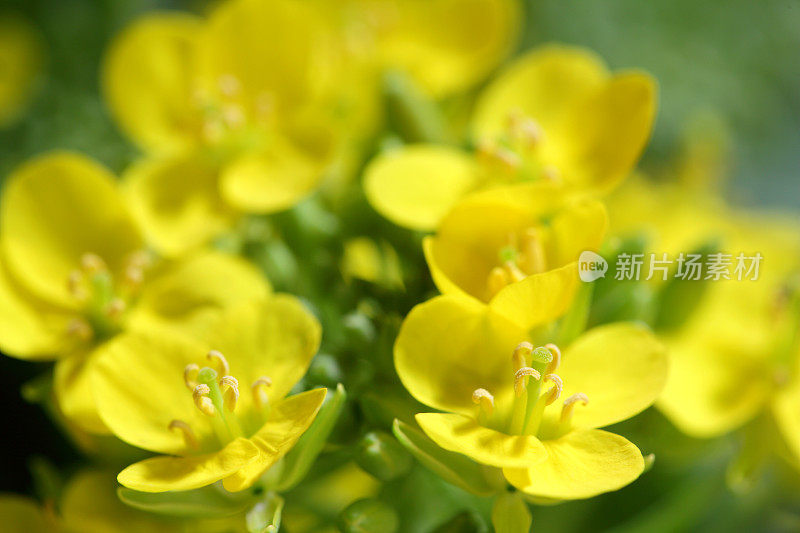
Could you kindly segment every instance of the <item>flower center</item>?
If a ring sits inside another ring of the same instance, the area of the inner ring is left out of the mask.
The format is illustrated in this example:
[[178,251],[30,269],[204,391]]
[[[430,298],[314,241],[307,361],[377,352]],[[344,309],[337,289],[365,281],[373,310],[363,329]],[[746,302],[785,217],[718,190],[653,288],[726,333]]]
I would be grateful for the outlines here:
[[68,326],[68,333],[82,341],[94,340],[101,341],[111,337],[122,329],[122,323],[127,311],[136,298],[147,269],[152,265],[152,257],[146,252],[141,251],[131,254],[124,264],[121,275],[115,276],[111,273],[103,259],[96,254],[87,253],[82,256],[80,268],[72,271],[67,280],[69,292],[79,305],[80,315],[72,320]]
[[520,281],[531,275],[543,272],[547,269],[547,256],[544,245],[542,228],[530,227],[518,234],[513,233],[508,236],[508,244],[498,251],[498,265],[491,270],[487,279],[487,285],[490,299],[506,286],[512,283]]
[[489,186],[520,182],[545,180],[560,181],[560,174],[556,166],[542,164],[541,147],[545,134],[537,122],[523,114],[518,108],[509,112],[504,130],[494,138],[484,138],[479,142],[477,154],[485,184]]
[[[230,374],[230,364],[220,351],[210,350],[206,357],[211,366],[200,366],[196,364],[190,364],[185,367],[183,376],[185,385],[191,392],[193,402],[196,408],[209,418],[219,444],[223,446],[236,438],[244,436],[246,432],[243,427],[247,427],[250,421],[241,413],[237,413],[240,395],[239,380]],[[253,402],[258,419],[263,421],[269,413],[269,396],[266,390],[273,384],[269,377],[263,376],[254,381],[251,387]],[[181,420],[172,420],[169,425],[169,429],[183,432],[187,448],[196,450],[199,446],[196,436],[189,424]]]
[[[515,350],[512,357],[514,392],[512,403],[506,406],[496,405],[494,396],[485,389],[477,389],[473,394],[472,401],[478,405],[478,421],[483,425],[511,435],[536,435],[540,437],[547,435],[550,439],[568,433],[572,427],[572,416],[576,403],[588,404],[588,397],[583,393],[573,394],[562,402],[560,415],[555,420],[554,427],[544,427],[543,420],[546,408],[556,403],[561,396],[563,388],[562,378],[555,373],[561,362],[561,353],[557,345],[551,344],[535,348],[529,343],[523,341]],[[551,388],[543,387],[543,383],[551,383]]]

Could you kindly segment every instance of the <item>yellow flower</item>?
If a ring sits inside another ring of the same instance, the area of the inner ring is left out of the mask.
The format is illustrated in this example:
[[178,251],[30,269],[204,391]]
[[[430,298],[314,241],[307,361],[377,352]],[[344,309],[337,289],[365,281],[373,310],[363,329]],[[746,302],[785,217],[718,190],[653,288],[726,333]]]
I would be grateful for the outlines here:
[[217,309],[238,301],[265,297],[271,289],[256,270],[241,260],[211,252],[198,253],[179,261],[159,261],[146,250],[146,244],[132,218],[112,176],[105,168],[80,155],[58,152],[41,156],[20,167],[7,180],[0,205],[0,348],[5,354],[25,359],[57,359],[55,370],[55,394],[61,412],[87,432],[104,433],[108,431],[97,416],[88,379],[94,352],[105,341],[124,330],[146,330],[167,325],[201,329]]
[[527,53],[505,69],[480,95],[472,118],[471,133],[476,149],[473,154],[453,147],[422,144],[412,145],[380,155],[366,168],[365,190],[370,203],[382,214],[399,225],[422,230],[432,230],[458,199],[469,192],[522,181],[559,181],[576,192],[600,192],[610,190],[632,170],[649,136],[655,112],[655,81],[646,74],[634,71],[610,74],[600,59],[583,49],[551,45]]
[[635,480],[645,468],[640,451],[623,437],[597,429],[629,418],[653,404],[666,379],[666,353],[651,333],[638,325],[622,323],[603,326],[587,332],[561,352],[557,346],[548,343],[535,349],[532,343],[547,339],[531,339],[527,331],[492,312],[477,302],[457,296],[439,296],[413,309],[403,324],[395,346],[395,366],[403,384],[416,399],[445,413],[419,413],[416,420],[428,436],[442,448],[466,455],[478,463],[501,468],[508,482],[529,495],[545,499],[578,499],[617,489]]
[[377,243],[366,237],[359,237],[345,241],[341,269],[345,280],[359,279],[391,289],[403,288],[403,279],[400,261],[395,250],[386,242]]
[[544,324],[563,314],[569,307],[579,283],[577,260],[583,250],[597,250],[603,240],[607,223],[606,211],[601,203],[592,199],[576,199],[565,194],[563,188],[551,183],[541,182],[509,186],[473,194],[460,201],[442,220],[435,236],[426,237],[423,242],[426,259],[437,287],[444,294],[467,295],[487,304],[495,311],[527,328]]
[[119,337],[108,344],[99,358],[93,383],[101,417],[115,435],[130,444],[165,455],[145,460],[128,467],[117,476],[121,484],[138,491],[153,492],[195,489],[221,480],[228,491],[240,491],[253,485],[265,471],[290,450],[312,422],[325,397],[325,388],[285,397],[306,371],[320,341],[320,326],[294,297],[277,295],[264,302],[249,302],[223,312],[200,340],[168,332],[131,333]]
[[518,2],[514,0],[336,0],[330,3],[336,16],[341,19],[347,37],[354,41],[351,46],[359,53],[374,56],[368,59],[380,70],[400,70],[408,75],[431,97],[440,98],[468,89],[485,78],[510,52],[516,42],[520,27],[521,11]]
[[36,29],[22,18],[4,15],[0,19],[0,65],[4,65],[0,72],[0,128],[7,126],[19,118],[35,93],[34,86],[42,68],[44,54],[42,40]]
[[209,239],[231,225],[238,213],[269,213],[289,208],[315,189],[338,153],[348,129],[340,126],[355,102],[347,100],[349,87],[337,77],[344,56],[319,14],[304,2],[235,0],[222,3],[207,20],[182,13],[147,15],[127,29],[115,40],[106,58],[103,73],[104,94],[118,124],[148,155],[125,176],[136,214],[152,241],[167,253],[179,253]]

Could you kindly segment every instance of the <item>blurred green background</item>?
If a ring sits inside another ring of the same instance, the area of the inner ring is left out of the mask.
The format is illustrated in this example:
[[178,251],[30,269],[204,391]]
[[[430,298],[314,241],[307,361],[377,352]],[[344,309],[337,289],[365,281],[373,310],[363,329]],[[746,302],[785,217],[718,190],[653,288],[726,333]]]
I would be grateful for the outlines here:
[[[527,2],[527,23],[520,50],[551,40],[584,45],[594,49],[615,68],[641,68],[649,71],[659,80],[661,91],[660,109],[654,137],[642,166],[646,168],[675,153],[683,126],[699,113],[716,113],[728,127],[732,138],[732,194],[738,203],[800,207],[800,77],[800,2],[793,0],[737,0],[715,1],[679,0],[531,0]],[[153,9],[184,9],[203,11],[211,3],[198,0],[3,0],[1,10],[23,13],[42,31],[48,48],[48,66],[33,107],[22,122],[0,133],[0,174],[4,174],[27,157],[56,147],[84,151],[120,171],[136,152],[120,137],[104,108],[98,90],[98,67],[104,48],[114,33],[142,12]]]

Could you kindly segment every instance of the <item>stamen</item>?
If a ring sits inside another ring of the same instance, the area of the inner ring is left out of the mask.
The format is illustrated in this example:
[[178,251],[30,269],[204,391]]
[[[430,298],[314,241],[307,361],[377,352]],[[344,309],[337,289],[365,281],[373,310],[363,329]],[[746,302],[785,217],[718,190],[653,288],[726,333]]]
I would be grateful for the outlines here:
[[82,269],[86,272],[91,275],[101,272],[107,271],[107,267],[105,261],[97,255],[92,253],[85,253],[80,260]]
[[144,279],[144,271],[141,267],[133,265],[129,265],[124,271],[125,281],[128,285],[136,287],[142,283]]
[[85,300],[88,296],[86,289],[85,291],[83,273],[78,270],[74,270],[69,274],[68,281],[68,290],[72,296],[79,300]]
[[551,374],[557,370],[560,365],[561,359],[561,352],[559,348],[553,343],[549,343],[545,345],[545,348],[549,350],[553,357],[553,358],[546,368],[545,370],[545,374]]
[[506,270],[500,267],[494,267],[491,271],[488,278],[487,283],[490,294],[494,295],[499,292],[511,282],[511,278]]
[[218,373],[223,376],[230,374],[230,367],[226,359],[222,353],[216,350],[210,350],[207,355],[207,359],[215,363],[219,366]]
[[66,331],[68,335],[73,336],[85,341],[91,339],[93,335],[93,331],[89,323],[83,319],[79,318],[75,318],[70,321],[67,326]]
[[114,319],[121,317],[125,310],[127,306],[124,300],[117,298],[113,298],[109,303],[106,308],[105,313],[109,318]]
[[251,387],[254,399],[254,403],[258,406],[263,406],[268,404],[269,400],[266,389],[272,386],[272,380],[265,376],[263,376],[254,381]]
[[516,397],[521,397],[525,392],[528,382],[528,378],[532,377],[537,381],[541,379],[541,374],[536,370],[530,367],[522,367],[515,372],[514,381],[514,389]]
[[211,390],[209,386],[203,383],[196,385],[193,391],[193,399],[196,406],[200,411],[209,416],[215,416],[216,410],[212,401],[208,396],[210,394]]
[[519,126],[520,134],[523,140],[529,148],[533,148],[541,142],[543,138],[543,131],[537,122],[529,118],[525,118]]
[[526,359],[530,355],[534,348],[532,344],[526,341],[522,342],[516,347],[512,356],[513,365],[514,365],[515,372],[522,368],[527,366]]
[[238,380],[232,376],[227,375],[221,378],[220,385],[223,393],[224,403],[225,407],[234,412],[239,396]]
[[556,183],[561,183],[561,174],[558,168],[551,165],[549,165],[542,168],[542,175],[545,180]]
[[175,419],[170,422],[168,426],[170,430],[178,430],[182,432],[187,447],[195,449],[199,449],[199,444],[195,435],[189,424],[181,420]]
[[480,406],[481,410],[485,412],[489,416],[491,416],[494,410],[494,397],[486,389],[480,388],[474,391],[472,395],[472,402]]
[[561,422],[566,422],[571,419],[573,410],[576,403],[581,402],[584,406],[588,405],[589,400],[587,395],[583,393],[576,393],[569,397],[564,401],[562,409],[560,418]]
[[185,384],[189,389],[193,391],[199,384],[197,378],[199,371],[199,366],[193,363],[186,366],[184,370],[184,378]]
[[545,402],[545,405],[550,405],[556,401],[560,396],[563,389],[563,383],[560,377],[556,374],[550,374],[544,375],[544,379],[552,382],[554,386],[548,391]]
[[218,79],[218,83],[221,93],[227,97],[231,97],[237,94],[240,88],[240,83],[238,79],[234,76],[229,74],[224,74]]
[[234,128],[241,126],[244,122],[244,115],[240,107],[235,105],[228,105],[223,108],[222,113],[222,117],[224,121],[229,127]]
[[518,282],[523,280],[528,276],[513,262],[508,260],[504,265],[510,277],[514,282]]
[[510,150],[503,148],[497,148],[490,154],[492,158],[502,164],[505,169],[511,171],[516,171],[521,167],[522,161],[519,155]]
[[522,263],[521,267],[528,272],[534,274],[546,271],[546,259],[544,247],[541,239],[539,230],[535,228],[528,228],[523,235],[521,239],[521,255]]

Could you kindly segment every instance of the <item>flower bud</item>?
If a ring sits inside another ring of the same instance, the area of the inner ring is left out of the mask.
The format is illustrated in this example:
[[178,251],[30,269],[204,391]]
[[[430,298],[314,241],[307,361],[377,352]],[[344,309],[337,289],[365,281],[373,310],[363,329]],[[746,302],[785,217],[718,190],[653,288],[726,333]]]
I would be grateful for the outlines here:
[[338,516],[338,528],[344,533],[395,533],[398,529],[398,518],[396,512],[384,502],[376,499],[363,499],[355,502],[349,506]]
[[413,464],[413,458],[394,438],[384,432],[370,432],[363,437],[359,443],[356,461],[361,468],[381,481],[388,481],[399,477],[407,473]]

